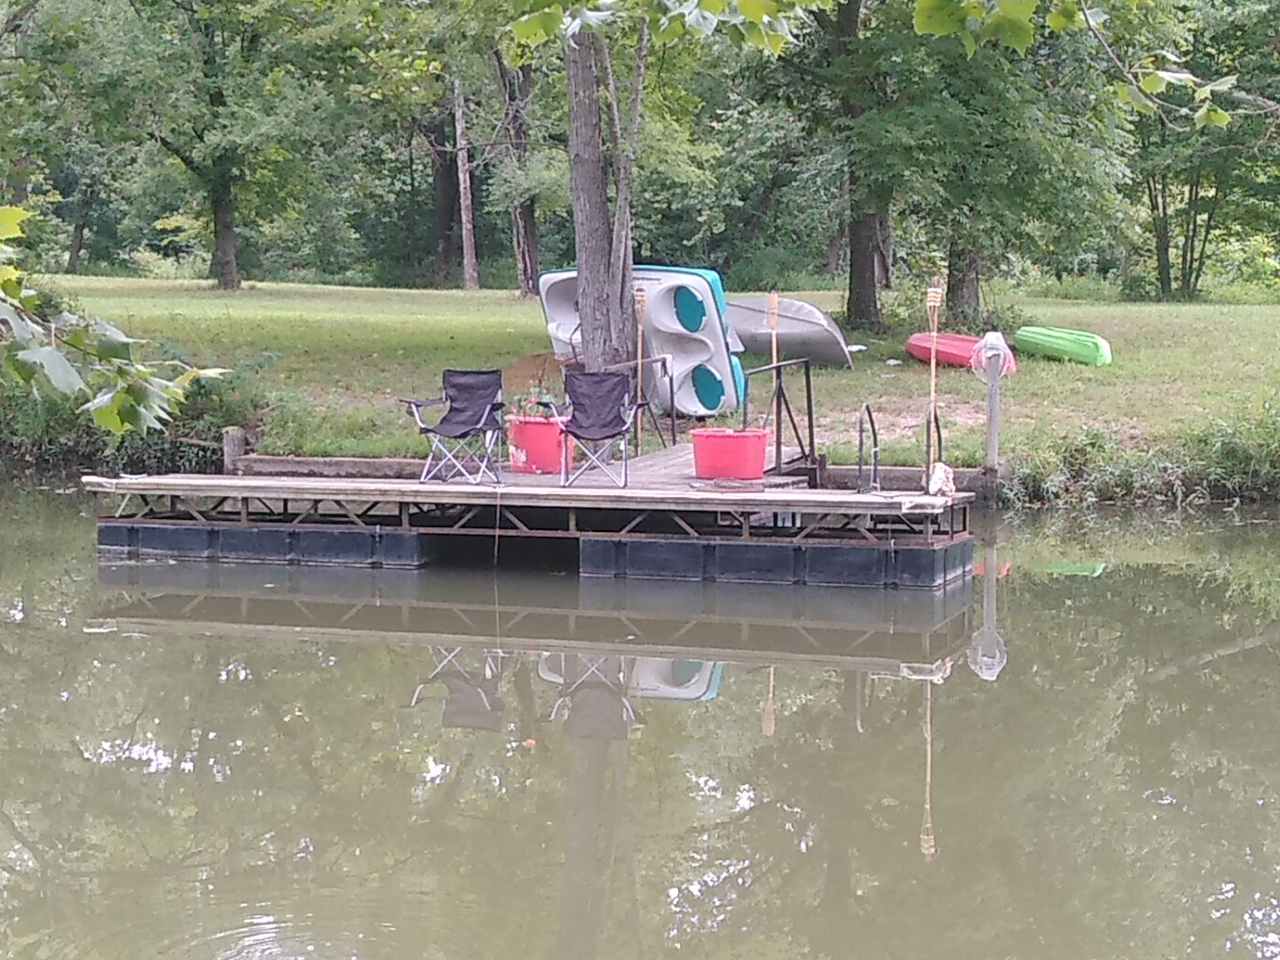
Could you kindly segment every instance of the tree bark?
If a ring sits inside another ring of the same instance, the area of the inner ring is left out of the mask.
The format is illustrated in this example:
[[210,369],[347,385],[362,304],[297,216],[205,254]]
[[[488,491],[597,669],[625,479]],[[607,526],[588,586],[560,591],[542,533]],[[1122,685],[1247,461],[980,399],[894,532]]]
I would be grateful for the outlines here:
[[459,206],[462,241],[464,288],[470,290],[479,289],[479,275],[475,241],[469,142],[467,138],[465,99],[460,81],[454,80],[455,154],[457,167]]
[[214,219],[214,248],[211,270],[221,290],[238,290],[242,284],[238,265],[238,239],[236,229],[233,180],[230,175],[219,172],[212,178],[209,195]]
[[441,122],[425,129],[424,133],[432,151],[432,175],[434,194],[435,282],[443,286],[449,279],[455,259],[457,243],[454,230],[459,204],[459,184],[456,165],[446,144],[445,124]]
[[616,194],[610,260],[610,295],[616,306],[610,313],[610,342],[623,348],[616,353],[615,363],[633,358],[631,344],[635,342],[636,319],[633,286],[633,266],[631,188],[636,142],[641,128],[644,81],[650,40],[647,21],[642,21],[636,59],[628,126],[624,130],[619,93],[606,40],[599,34],[593,35],[597,64],[608,97]]
[[877,274],[877,284],[884,289],[890,289],[892,285],[894,254],[894,235],[891,215],[888,211],[878,214],[877,221],[877,256],[876,260]]
[[949,247],[946,301],[947,316],[954,321],[972,319],[980,313],[981,307],[980,284],[980,259],[976,251],[965,244],[953,240]]
[[[522,168],[527,161],[529,149],[527,109],[532,92],[533,73],[531,65],[525,64],[515,70],[508,67],[499,50],[494,50],[494,56],[505,103],[505,122],[511,155]],[[513,250],[521,295],[529,296],[538,294],[539,260],[539,243],[535,199],[531,197],[511,208]]]
[[[846,185],[848,204],[849,268],[846,305],[847,321],[851,327],[875,330],[882,327],[882,316],[880,308],[878,266],[880,239],[879,221],[882,215],[877,198],[870,196],[860,183],[855,159],[848,160]],[[831,63],[836,64],[854,57],[860,37],[863,0],[843,0],[836,9],[829,40]],[[857,89],[847,88],[841,98],[841,112],[847,120],[856,120],[866,111]]]
[[595,370],[626,359],[626,345],[613,343],[611,317],[613,305],[609,287],[612,238],[613,229],[608,199],[607,169],[603,150],[599,87],[591,37],[580,35],[566,41],[565,59],[569,102],[569,125],[570,187],[572,200],[577,268],[577,304],[582,333],[583,360],[588,370]]
[[83,206],[78,212],[73,228],[65,271],[68,275],[78,273],[81,258],[84,244],[84,239],[87,226],[87,211]]
[[879,301],[879,214],[861,212],[851,207],[849,236],[850,244],[850,256],[847,301],[847,315],[849,324],[854,327],[874,330],[882,327],[882,318]]

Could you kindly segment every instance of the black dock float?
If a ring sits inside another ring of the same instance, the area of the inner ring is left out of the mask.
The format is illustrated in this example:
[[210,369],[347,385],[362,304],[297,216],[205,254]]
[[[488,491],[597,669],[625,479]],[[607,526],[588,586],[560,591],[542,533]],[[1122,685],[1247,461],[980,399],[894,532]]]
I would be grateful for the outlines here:
[[549,478],[521,478],[502,486],[383,480],[178,475],[117,479],[84,477],[85,490],[116,499],[98,522],[98,544],[105,554],[125,557],[382,568],[448,567],[464,554],[502,561],[518,544],[576,554],[578,573],[590,577],[935,589],[970,574],[974,560],[969,514],[974,495],[931,496],[910,492],[859,493],[768,484],[719,488],[668,474],[627,490],[600,486],[559,487]]

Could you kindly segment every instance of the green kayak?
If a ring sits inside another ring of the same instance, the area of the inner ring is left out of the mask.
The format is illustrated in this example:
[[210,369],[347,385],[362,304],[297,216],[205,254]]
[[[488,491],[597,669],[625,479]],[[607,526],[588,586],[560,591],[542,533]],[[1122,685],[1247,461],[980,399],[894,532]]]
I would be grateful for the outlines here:
[[1017,330],[1014,336],[1014,347],[1020,352],[1097,366],[1109,365],[1112,361],[1110,345],[1104,338],[1089,332],[1053,327],[1025,326]]

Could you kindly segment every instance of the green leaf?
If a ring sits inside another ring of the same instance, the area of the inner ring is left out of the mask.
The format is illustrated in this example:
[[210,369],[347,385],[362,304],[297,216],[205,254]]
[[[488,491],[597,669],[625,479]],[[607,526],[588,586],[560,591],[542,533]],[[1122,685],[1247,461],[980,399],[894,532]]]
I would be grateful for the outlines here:
[[1193,86],[1198,82],[1197,78],[1191,73],[1184,71],[1175,71],[1161,70],[1156,72],[1165,80],[1170,84]]
[[117,435],[124,433],[127,428],[120,415],[120,407],[125,398],[123,393],[118,389],[109,389],[101,392],[91,401],[80,408],[80,412],[90,412],[94,420],[99,427]]
[[1227,91],[1235,87],[1238,79],[1236,75],[1228,75],[1201,86],[1195,92],[1196,101],[1203,101],[1209,99],[1213,94]]
[[714,31],[718,22],[716,17],[696,7],[685,11],[684,19],[688,29],[701,36],[710,36]]
[[55,389],[62,393],[70,395],[86,389],[84,382],[77,370],[57,348],[50,346],[22,350],[17,356],[19,360],[38,367]]
[[531,45],[541,44],[555,36],[559,31],[563,20],[564,12],[560,6],[556,5],[546,9],[525,15],[513,22],[512,29],[517,39],[524,43]]
[[38,371],[36,367],[20,359],[20,352],[14,344],[10,344],[3,354],[4,367],[14,374],[23,384],[31,384]]
[[1197,129],[1207,126],[1226,127],[1231,121],[1231,116],[1220,108],[1210,102],[1205,102],[1193,117]]
[[37,331],[12,305],[0,300],[0,321],[7,323],[16,341],[20,344],[25,345],[34,341],[37,336]]
[[683,20],[678,17],[668,17],[663,20],[655,35],[658,42],[665,44],[678,39],[686,33]]
[[1156,94],[1163,93],[1168,85],[1167,79],[1158,71],[1154,71],[1142,77],[1139,85],[1143,92],[1150,94]]
[[1054,9],[1047,15],[1046,20],[1048,26],[1055,32],[1060,33],[1066,31],[1070,22],[1066,14],[1060,9]]
[[1030,20],[1008,15],[1001,12],[991,17],[983,27],[982,32],[983,38],[998,42],[1020,53],[1024,53],[1034,40],[1034,27]]
[[134,363],[132,345],[141,341],[128,337],[106,324],[99,325],[95,324],[94,331],[98,336],[96,343],[92,349],[102,360],[116,360],[126,363]]
[[958,33],[965,29],[966,16],[963,4],[954,0],[916,0],[913,19],[914,29],[917,34],[943,37]]
[[9,239],[24,236],[20,224],[28,218],[32,215],[21,208],[12,206],[2,206],[0,210],[0,240]]
[[778,11],[778,4],[773,0],[739,0],[738,5],[739,10],[746,19],[755,23],[762,23],[766,17],[773,17]]

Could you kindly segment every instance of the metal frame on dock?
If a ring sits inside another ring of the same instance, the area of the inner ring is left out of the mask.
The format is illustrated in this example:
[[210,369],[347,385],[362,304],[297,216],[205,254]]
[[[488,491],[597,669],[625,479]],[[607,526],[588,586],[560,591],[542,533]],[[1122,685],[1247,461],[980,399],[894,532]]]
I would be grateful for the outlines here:
[[625,539],[730,537],[795,542],[880,544],[916,541],[924,545],[969,535],[971,495],[933,497],[909,493],[857,493],[815,490],[626,489],[568,488],[528,485],[485,487],[410,482],[170,475],[146,478],[84,478],[84,487],[91,493],[123,496],[123,500],[101,519],[224,526],[269,525],[399,529],[435,535],[580,539],[597,533]]
[[495,563],[502,543],[560,543],[577,549],[577,570],[582,576],[937,589],[971,571],[970,494],[942,497],[910,492],[859,492],[791,486],[802,478],[775,475],[757,483],[724,486],[693,480],[691,451],[686,445],[649,454],[636,462],[643,484],[622,489],[597,486],[560,487],[549,477],[525,477],[503,486],[344,478],[168,475],[119,479],[83,478],[88,492],[124,498],[99,520],[98,539],[102,550],[126,555],[207,560],[410,568],[469,561],[449,554],[448,547],[492,540]]

